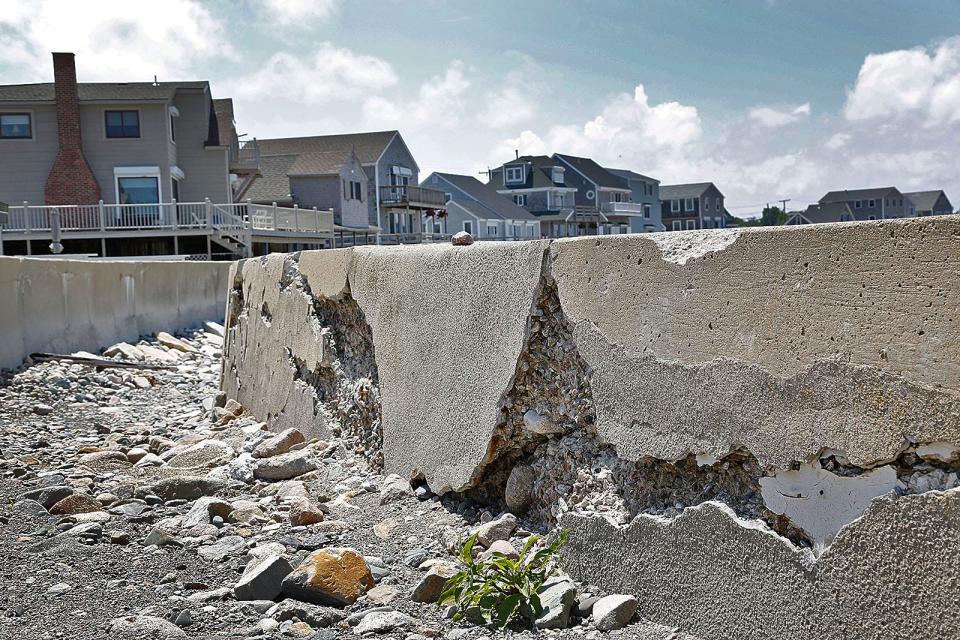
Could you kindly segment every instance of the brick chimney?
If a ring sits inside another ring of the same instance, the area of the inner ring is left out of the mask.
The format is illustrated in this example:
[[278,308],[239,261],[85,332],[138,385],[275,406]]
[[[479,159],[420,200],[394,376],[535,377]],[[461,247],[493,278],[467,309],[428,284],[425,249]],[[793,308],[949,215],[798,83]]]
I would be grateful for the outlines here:
[[74,57],[74,53],[53,53],[56,110],[57,116],[59,151],[48,176],[45,188],[45,202],[49,205],[80,204],[94,204],[100,200],[100,187],[83,154],[81,133],[79,101]]

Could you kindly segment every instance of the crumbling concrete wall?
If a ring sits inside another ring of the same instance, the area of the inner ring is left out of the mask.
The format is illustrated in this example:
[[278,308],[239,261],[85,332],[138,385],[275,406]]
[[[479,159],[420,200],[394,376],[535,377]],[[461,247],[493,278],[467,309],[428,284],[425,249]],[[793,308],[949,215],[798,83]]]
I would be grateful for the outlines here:
[[31,352],[67,352],[99,349],[120,341],[135,340],[141,335],[195,326],[207,320],[221,321],[224,314],[230,264],[224,262],[98,261],[0,257],[0,368],[14,368]]
[[388,471],[423,479],[437,492],[462,491],[525,515],[527,526],[570,528],[565,567],[578,579],[640,596],[643,616],[706,637],[952,637],[960,634],[960,612],[951,602],[960,571],[960,218],[943,217],[869,223],[571,239],[551,242],[374,248],[270,257],[237,265],[223,387],[275,428],[312,423],[317,431],[357,434],[358,447]]

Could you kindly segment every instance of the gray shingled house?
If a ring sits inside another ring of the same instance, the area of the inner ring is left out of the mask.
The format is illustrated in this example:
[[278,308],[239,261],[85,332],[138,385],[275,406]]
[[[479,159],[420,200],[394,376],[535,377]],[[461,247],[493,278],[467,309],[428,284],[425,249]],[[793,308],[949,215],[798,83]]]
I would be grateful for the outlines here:
[[722,228],[726,226],[727,214],[724,203],[724,194],[711,182],[673,185],[661,185],[659,190],[663,223],[668,231],[697,229]]
[[423,181],[422,185],[445,192],[446,200],[446,218],[438,223],[441,229],[434,229],[439,233],[455,233],[462,230],[471,233],[476,239],[493,240],[529,240],[541,237],[540,222],[536,216],[514,202],[510,197],[500,194],[493,185],[484,183],[472,176],[435,172]]
[[865,189],[834,191],[829,192],[819,199],[819,204],[846,203],[850,208],[857,220],[871,220],[895,218],[902,218],[908,216],[908,205],[904,195],[895,187],[882,187]]
[[584,220],[578,220],[575,207],[576,188],[566,183],[566,168],[549,156],[519,156],[513,160],[488,172],[488,183],[499,193],[512,199],[514,203],[530,212],[540,221],[541,234],[546,237],[560,237],[586,235],[587,227],[596,227],[595,216],[582,216]]
[[909,215],[921,216],[942,215],[953,213],[953,206],[943,190],[935,190],[933,191],[905,192],[903,195],[908,201],[908,209]]
[[333,210],[339,233],[377,231],[381,243],[420,242],[444,204],[444,192],[418,186],[419,166],[397,130],[363,133],[257,140],[261,171],[238,197],[257,203]]
[[833,202],[822,204],[811,204],[803,211],[792,212],[785,223],[787,225],[818,224],[825,223],[857,221],[857,219],[850,207],[846,202]]

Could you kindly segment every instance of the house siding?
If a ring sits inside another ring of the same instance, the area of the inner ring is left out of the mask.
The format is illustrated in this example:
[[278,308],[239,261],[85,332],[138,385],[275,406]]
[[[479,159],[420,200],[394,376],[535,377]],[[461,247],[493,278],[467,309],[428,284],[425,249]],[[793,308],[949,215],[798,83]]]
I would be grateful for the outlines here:
[[58,132],[55,106],[51,104],[26,104],[20,105],[6,103],[0,106],[0,113],[32,113],[33,140],[0,140],[0,157],[2,161],[0,173],[0,201],[12,204],[20,204],[25,201],[38,205],[44,203],[44,188],[58,150]]
[[222,147],[205,147],[209,126],[210,97],[207,93],[178,91],[175,97],[174,104],[180,112],[175,124],[177,128],[176,159],[174,163],[184,172],[185,178],[180,185],[181,199],[185,201],[201,201],[206,197],[214,202],[223,203],[232,201],[232,191],[229,183],[228,150]]
[[[418,170],[414,159],[398,135],[396,135],[387,146],[375,168],[371,167],[368,171],[368,176],[374,192],[376,185],[375,175],[379,177],[379,183],[381,187],[390,185],[391,166],[397,165],[405,167],[411,170],[410,185],[418,186]],[[376,210],[376,198],[370,201],[368,208],[371,224],[379,224],[383,230],[387,228],[388,215],[385,211],[381,219]]]

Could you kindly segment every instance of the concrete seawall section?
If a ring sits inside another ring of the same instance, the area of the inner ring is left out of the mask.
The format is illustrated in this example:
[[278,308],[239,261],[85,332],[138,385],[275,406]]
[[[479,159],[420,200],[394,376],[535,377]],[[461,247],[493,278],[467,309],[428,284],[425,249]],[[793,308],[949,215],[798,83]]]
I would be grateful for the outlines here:
[[271,256],[239,262],[232,273],[222,387],[275,429],[298,426],[319,435],[342,435],[387,471],[425,482],[436,492],[461,491],[524,515],[532,526],[569,528],[564,567],[578,579],[639,596],[642,616],[708,638],[954,637],[960,635],[960,613],[950,601],[960,570],[960,220],[954,216],[884,222],[585,238],[546,242],[375,248]]
[[0,257],[0,368],[14,368],[31,352],[67,352],[98,349],[120,341],[135,340],[141,335],[200,325],[202,321],[223,319],[229,285],[229,263],[195,262],[91,261]]

